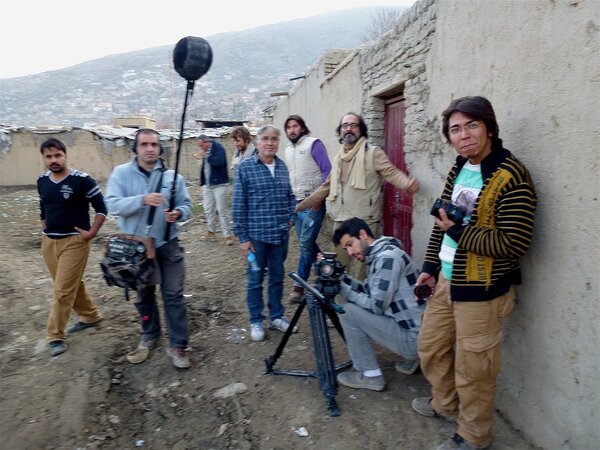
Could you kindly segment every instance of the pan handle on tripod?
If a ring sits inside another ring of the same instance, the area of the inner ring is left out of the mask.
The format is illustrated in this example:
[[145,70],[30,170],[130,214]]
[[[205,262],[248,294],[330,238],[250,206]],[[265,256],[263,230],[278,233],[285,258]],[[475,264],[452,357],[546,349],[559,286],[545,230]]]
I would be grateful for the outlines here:
[[294,272],[289,272],[289,276],[295,281],[300,284],[303,288],[309,292],[316,298],[320,301],[323,302],[325,301],[325,297],[317,289],[310,285],[304,280]]

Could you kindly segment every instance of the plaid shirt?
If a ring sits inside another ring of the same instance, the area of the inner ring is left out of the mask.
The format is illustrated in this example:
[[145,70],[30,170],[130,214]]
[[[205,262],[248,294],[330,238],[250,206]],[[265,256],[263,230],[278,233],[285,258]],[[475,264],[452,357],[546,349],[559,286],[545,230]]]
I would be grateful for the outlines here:
[[340,284],[341,294],[350,302],[376,315],[383,315],[393,318],[403,329],[420,329],[421,316],[425,309],[426,301],[416,300],[413,291],[419,272],[417,266],[402,249],[401,244],[396,238],[382,236],[370,245],[365,256],[365,262],[367,266],[367,279],[364,284],[346,274]]
[[233,230],[241,243],[251,240],[274,244],[279,244],[286,240],[290,227],[290,223],[294,223],[296,218],[295,208],[296,202],[290,183],[288,169],[284,162],[280,158],[274,157],[275,167],[274,178],[267,166],[259,159],[257,154],[240,163],[235,173],[233,196]]

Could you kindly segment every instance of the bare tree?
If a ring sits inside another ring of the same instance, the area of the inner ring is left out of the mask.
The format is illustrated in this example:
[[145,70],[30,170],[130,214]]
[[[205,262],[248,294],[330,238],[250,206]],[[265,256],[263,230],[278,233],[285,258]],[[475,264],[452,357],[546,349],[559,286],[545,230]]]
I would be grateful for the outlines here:
[[380,10],[372,16],[371,21],[363,37],[363,42],[375,40],[385,33],[393,29],[396,24],[403,13],[405,9],[394,9],[389,8]]

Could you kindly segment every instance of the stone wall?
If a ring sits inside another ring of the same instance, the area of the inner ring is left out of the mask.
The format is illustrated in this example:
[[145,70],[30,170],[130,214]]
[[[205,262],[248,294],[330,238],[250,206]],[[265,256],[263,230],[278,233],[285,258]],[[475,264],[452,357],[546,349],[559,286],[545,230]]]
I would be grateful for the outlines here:
[[401,94],[406,98],[405,151],[408,170],[421,182],[421,190],[414,197],[412,240],[415,260],[421,264],[432,225],[429,208],[439,193],[456,154],[441,135],[441,113],[453,98],[468,95],[485,95],[494,106],[505,146],[515,152],[531,171],[539,198],[533,245],[523,260],[524,284],[517,290],[519,306],[507,321],[503,349],[503,370],[498,379],[497,407],[503,416],[533,444],[545,448],[584,449],[599,448],[600,362],[599,320],[600,316],[598,259],[600,252],[598,209],[600,120],[599,62],[599,0],[522,1],[518,0],[421,0],[402,16],[395,29],[377,41],[350,52],[334,73],[322,79],[316,71],[300,83],[275,113],[275,119],[293,113],[303,116],[315,135],[325,141],[332,156],[338,148],[332,133],[342,115],[352,109],[362,114],[367,121],[371,142],[380,145],[383,140],[385,99]]

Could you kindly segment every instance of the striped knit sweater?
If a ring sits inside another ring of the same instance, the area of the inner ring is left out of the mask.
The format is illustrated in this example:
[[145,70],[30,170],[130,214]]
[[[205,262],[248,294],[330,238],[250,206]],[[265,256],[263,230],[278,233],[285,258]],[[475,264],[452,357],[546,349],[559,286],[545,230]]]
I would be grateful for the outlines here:
[[[445,232],[459,244],[454,259],[451,286],[451,298],[455,301],[484,301],[493,299],[507,292],[512,284],[521,284],[521,276],[519,258],[526,253],[532,238],[534,217],[537,200],[530,174],[524,165],[509,151],[503,148],[501,139],[494,139],[491,153],[480,163],[484,183],[469,222],[466,226],[454,225]],[[423,272],[437,276],[442,265],[438,256],[444,232],[438,227],[434,226],[427,249]],[[455,179],[466,162],[465,158],[459,156],[449,174],[441,198],[450,201]]]

